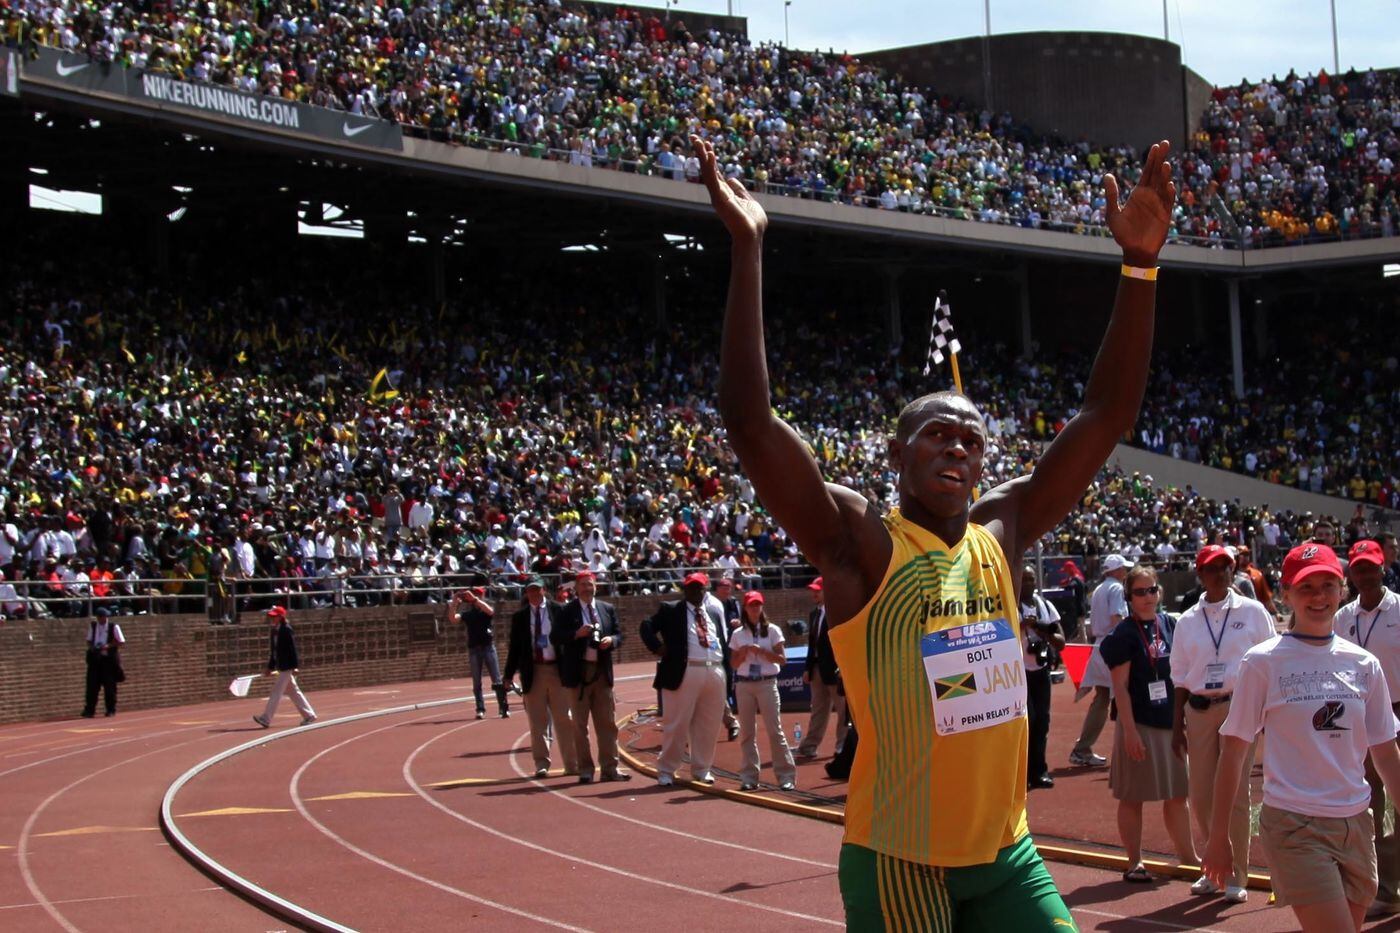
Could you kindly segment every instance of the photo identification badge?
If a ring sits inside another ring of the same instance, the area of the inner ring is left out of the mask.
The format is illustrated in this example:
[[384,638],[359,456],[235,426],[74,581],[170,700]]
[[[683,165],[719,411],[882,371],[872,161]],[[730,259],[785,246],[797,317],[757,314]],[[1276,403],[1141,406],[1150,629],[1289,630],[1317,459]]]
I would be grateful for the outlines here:
[[1219,663],[1207,663],[1204,685],[1204,690],[1222,690],[1224,687],[1224,682],[1226,666],[1223,662]]
[[949,735],[981,729],[1000,724],[1025,714],[1027,693],[1021,642],[1006,618],[968,623],[926,635],[921,640],[921,652],[932,696],[936,730],[939,735]]

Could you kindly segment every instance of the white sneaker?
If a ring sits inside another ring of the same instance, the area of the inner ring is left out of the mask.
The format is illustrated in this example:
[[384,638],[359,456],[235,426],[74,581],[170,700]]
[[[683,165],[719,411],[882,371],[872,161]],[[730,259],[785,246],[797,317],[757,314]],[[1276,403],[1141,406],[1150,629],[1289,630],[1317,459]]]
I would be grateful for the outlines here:
[[1091,751],[1087,753],[1071,752],[1069,757],[1069,761],[1071,765],[1079,767],[1101,767],[1107,764],[1106,758]]
[[1235,903],[1245,903],[1248,898],[1248,892],[1244,887],[1237,885],[1227,885],[1224,894],[1225,900]]
[[1207,876],[1202,875],[1190,886],[1190,890],[1193,895],[1211,895],[1218,894],[1220,890]]

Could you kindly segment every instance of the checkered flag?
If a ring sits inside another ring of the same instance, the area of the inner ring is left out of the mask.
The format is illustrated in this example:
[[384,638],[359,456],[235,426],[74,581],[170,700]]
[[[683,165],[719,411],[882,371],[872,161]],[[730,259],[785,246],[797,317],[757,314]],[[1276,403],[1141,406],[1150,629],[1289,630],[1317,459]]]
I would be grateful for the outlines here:
[[947,299],[946,292],[940,291],[937,296],[931,324],[929,345],[923,375],[928,377],[933,366],[942,364],[945,358],[944,350],[955,356],[961,351],[961,345],[954,335],[951,320],[951,309]]

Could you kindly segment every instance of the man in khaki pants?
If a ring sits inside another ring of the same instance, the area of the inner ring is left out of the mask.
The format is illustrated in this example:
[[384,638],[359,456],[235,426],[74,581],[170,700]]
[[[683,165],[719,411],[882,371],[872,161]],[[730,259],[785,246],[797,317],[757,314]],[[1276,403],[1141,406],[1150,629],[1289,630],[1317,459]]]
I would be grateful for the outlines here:
[[553,737],[558,744],[566,775],[578,774],[574,731],[570,717],[570,698],[561,680],[556,649],[551,637],[554,626],[558,624],[564,607],[545,599],[543,578],[536,576],[529,579],[525,586],[526,605],[513,614],[506,667],[504,679],[509,686],[518,670],[531,734],[531,745],[536,778],[548,776],[550,764],[549,730],[552,718]]
[[[1333,619],[1336,634],[1371,652],[1380,663],[1393,702],[1400,696],[1400,597],[1384,584],[1387,565],[1382,543],[1375,540],[1362,540],[1353,544],[1349,552],[1347,574],[1359,597],[1340,608]],[[1385,832],[1386,795],[1384,786],[1369,754],[1366,761],[1366,777],[1372,789],[1371,807],[1377,861],[1378,891],[1365,916],[1373,919],[1400,913],[1400,838],[1395,831]],[[1395,708],[1400,710],[1400,702],[1395,702]]]
[[724,670],[731,656],[722,612],[704,603],[709,580],[705,573],[692,573],[683,580],[684,600],[662,603],[654,615],[642,623],[638,634],[658,660],[653,687],[662,692],[663,717],[663,745],[658,764],[658,785],[671,786],[689,748],[691,778],[706,785],[716,783],[711,769],[726,702]]
[[[1258,601],[1244,597],[1230,588],[1234,573],[1234,560],[1224,547],[1209,545],[1197,552],[1196,570],[1204,592],[1199,601],[1182,614],[1176,626],[1171,661],[1175,708],[1172,743],[1176,754],[1187,756],[1189,802],[1201,840],[1208,840],[1213,806],[1213,792],[1222,743],[1218,732],[1229,711],[1230,701],[1245,651],[1275,636],[1272,614]],[[1255,754],[1251,745],[1231,814],[1229,832],[1234,859],[1234,879],[1224,890],[1226,900],[1245,902],[1249,848],[1250,794],[1248,775]],[[1216,894],[1220,891],[1204,874],[1190,886],[1193,894]]]
[[598,766],[603,781],[628,781],[632,775],[619,770],[613,667],[612,658],[624,639],[613,605],[595,599],[596,582],[594,572],[582,571],[576,576],[575,599],[564,607],[559,623],[550,634],[559,658],[559,673],[564,688],[572,693],[572,716],[578,762],[578,783],[585,784],[593,782],[595,765],[590,746],[588,723],[590,715],[598,735]]

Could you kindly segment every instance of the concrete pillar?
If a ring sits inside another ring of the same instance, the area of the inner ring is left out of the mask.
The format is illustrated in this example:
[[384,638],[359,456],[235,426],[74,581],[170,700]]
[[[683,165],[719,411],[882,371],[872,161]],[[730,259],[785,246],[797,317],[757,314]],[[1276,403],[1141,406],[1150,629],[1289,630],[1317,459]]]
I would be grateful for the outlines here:
[[1256,361],[1263,362],[1266,358],[1268,350],[1267,305],[1262,299],[1256,297],[1252,319],[1254,353]]
[[1237,278],[1228,279],[1229,319],[1234,393],[1236,398],[1242,398],[1245,390],[1242,356],[1242,344],[1240,298],[1239,292],[1240,284]]
[[653,268],[653,307],[657,331],[658,334],[665,334],[669,331],[667,301],[666,274],[665,261],[659,253],[654,259]]
[[1204,277],[1197,275],[1192,278],[1192,324],[1194,343],[1198,345],[1205,345],[1207,341],[1206,312],[1207,299],[1204,286],[1206,281]]
[[444,231],[434,228],[429,235],[429,279],[431,286],[431,297],[434,305],[440,305],[446,300],[445,277],[445,256]]
[[885,278],[886,316],[886,324],[888,345],[894,347],[902,344],[902,314],[901,310],[899,282],[903,270],[899,266],[889,265],[883,268]]
[[1022,358],[1030,359],[1033,353],[1033,338],[1032,329],[1030,292],[1028,280],[1028,268],[1023,262],[1018,268],[1016,278],[1020,315],[1020,331],[1021,353]]

